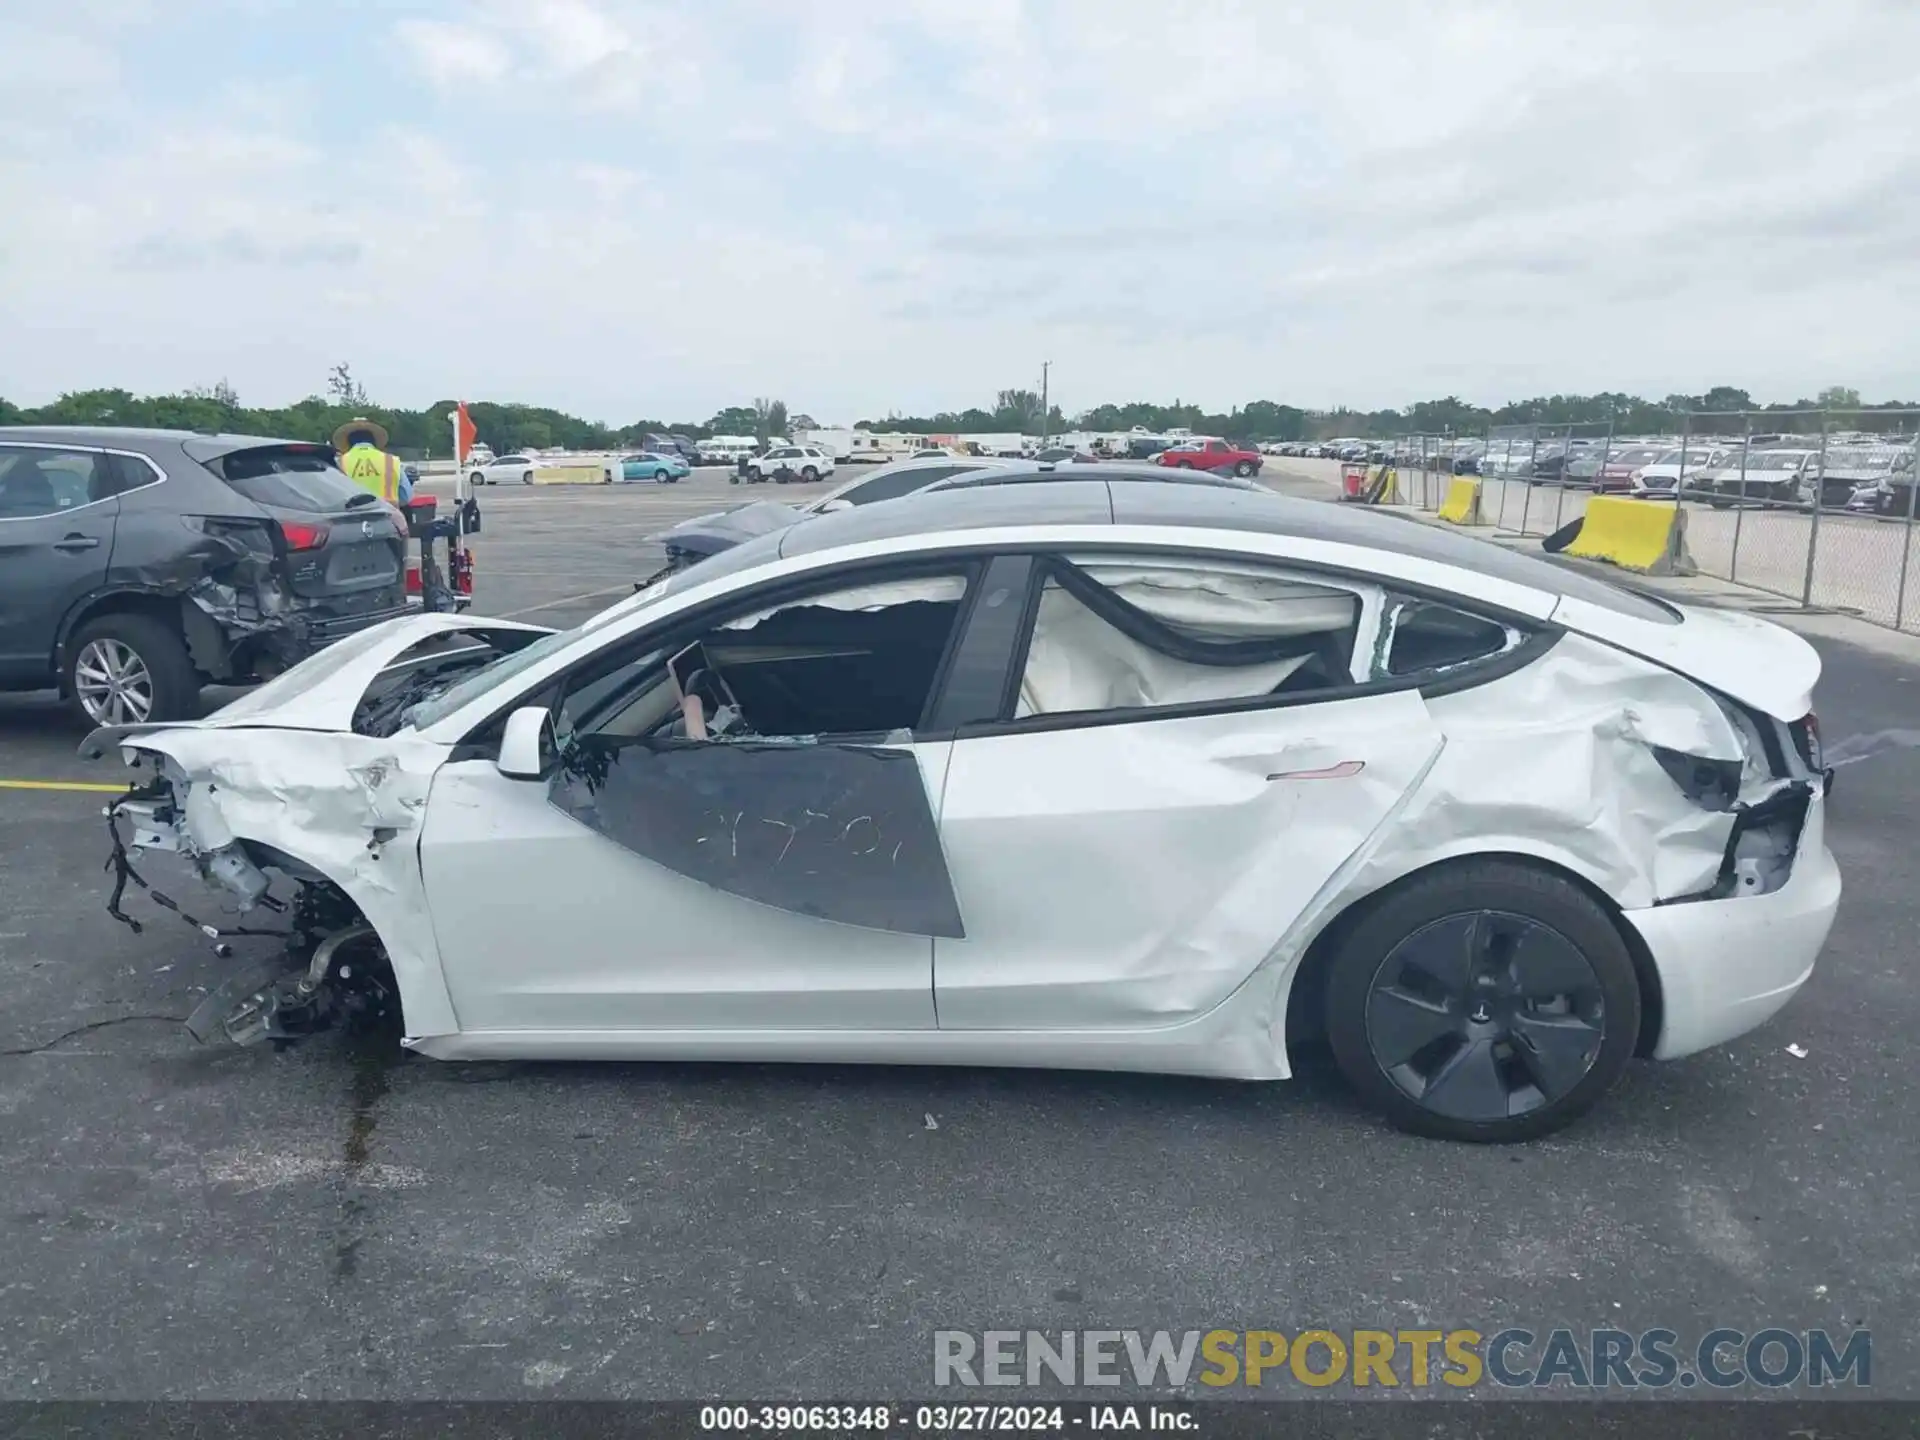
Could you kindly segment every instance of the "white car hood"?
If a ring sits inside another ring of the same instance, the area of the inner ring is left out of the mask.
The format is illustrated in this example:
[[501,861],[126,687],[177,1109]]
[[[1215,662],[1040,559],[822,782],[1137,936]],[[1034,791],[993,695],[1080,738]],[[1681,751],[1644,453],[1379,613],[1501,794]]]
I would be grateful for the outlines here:
[[1681,605],[1671,607],[1684,617],[1677,624],[1646,620],[1570,596],[1561,597],[1551,615],[1552,623],[1610,644],[1681,673],[1707,687],[1785,722],[1797,721],[1812,710],[1812,692],[1823,668],[1819,653],[1802,637],[1776,624],[1742,612]]
[[546,627],[446,613],[425,613],[392,620],[341,639],[202,720],[105,727],[93,732],[82,745],[81,754],[97,758],[128,737],[168,730],[267,728],[343,733],[351,731],[353,715],[368,687],[395,660],[421,641],[442,634],[465,632],[482,638],[505,631],[546,633]]

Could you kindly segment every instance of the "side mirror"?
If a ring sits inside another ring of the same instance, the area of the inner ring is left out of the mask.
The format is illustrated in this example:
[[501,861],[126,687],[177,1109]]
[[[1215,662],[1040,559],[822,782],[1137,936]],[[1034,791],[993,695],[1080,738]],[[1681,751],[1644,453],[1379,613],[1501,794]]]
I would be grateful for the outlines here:
[[514,779],[536,780],[545,778],[557,761],[558,751],[550,712],[545,707],[523,707],[508,716],[496,767],[502,775]]
[[853,502],[844,498],[834,498],[823,502],[819,508],[821,513],[832,513],[847,510],[854,508]]

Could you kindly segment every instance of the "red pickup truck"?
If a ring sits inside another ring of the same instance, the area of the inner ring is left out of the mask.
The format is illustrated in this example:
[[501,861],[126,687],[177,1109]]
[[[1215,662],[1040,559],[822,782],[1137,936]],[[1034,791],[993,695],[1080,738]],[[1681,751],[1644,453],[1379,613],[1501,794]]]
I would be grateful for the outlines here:
[[1257,474],[1262,467],[1263,457],[1257,450],[1238,446],[1221,439],[1209,438],[1184,441],[1155,455],[1154,462],[1162,466],[1230,473],[1243,478]]

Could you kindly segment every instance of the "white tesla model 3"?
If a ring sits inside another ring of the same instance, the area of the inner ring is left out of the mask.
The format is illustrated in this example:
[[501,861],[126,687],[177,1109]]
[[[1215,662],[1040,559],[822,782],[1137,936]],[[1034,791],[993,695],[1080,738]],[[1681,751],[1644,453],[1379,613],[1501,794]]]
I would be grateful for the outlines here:
[[307,1034],[368,1003],[397,1004],[406,1047],[441,1058],[814,1060],[1129,1069],[1266,1080],[1288,1076],[1292,1043],[1323,1033],[1345,1075],[1391,1121],[1426,1135],[1498,1142],[1545,1134],[1592,1106],[1635,1055],[1670,1059],[1730,1040],[1771,1017],[1809,977],[1838,903],[1811,700],[1819,658],[1798,636],[1749,616],[1673,606],[1551,563],[1401,520],[1263,494],[1072,477],[861,507],[749,542],[560,633],[462,615],[407,618],[344,640],[202,722],[96,731],[86,753],[120,752],[142,772],[114,810],[122,891],[151,851],[178,851],[238,910],[288,912],[288,953],[211,996],[194,1029],[241,1042]]

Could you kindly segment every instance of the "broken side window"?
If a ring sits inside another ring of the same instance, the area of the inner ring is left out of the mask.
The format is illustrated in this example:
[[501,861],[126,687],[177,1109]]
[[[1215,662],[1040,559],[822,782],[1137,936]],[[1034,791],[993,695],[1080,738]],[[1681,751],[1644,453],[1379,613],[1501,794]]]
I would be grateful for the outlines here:
[[1351,663],[1362,600],[1354,590],[1306,581],[1257,564],[1158,556],[1055,559],[1042,589],[1022,674],[1015,716],[1173,706],[1325,690],[1352,683]]
[[564,688],[556,726],[563,740],[586,735],[706,741],[891,735],[918,727],[960,613],[968,584],[965,574],[949,573],[846,586],[737,616],[638,657],[622,657],[577,673]]
[[925,711],[968,589],[965,574],[945,573],[839,587],[729,617],[690,634],[683,630],[638,657],[630,651],[569,675],[557,703],[561,764],[549,781],[548,800],[564,813],[640,856],[727,893],[817,919],[907,934],[958,937],[965,935],[910,732]]
[[1409,676],[1450,668],[1504,653],[1522,642],[1522,633],[1499,622],[1443,604],[1423,600],[1397,599],[1390,601],[1381,629],[1375,673],[1380,678]]

